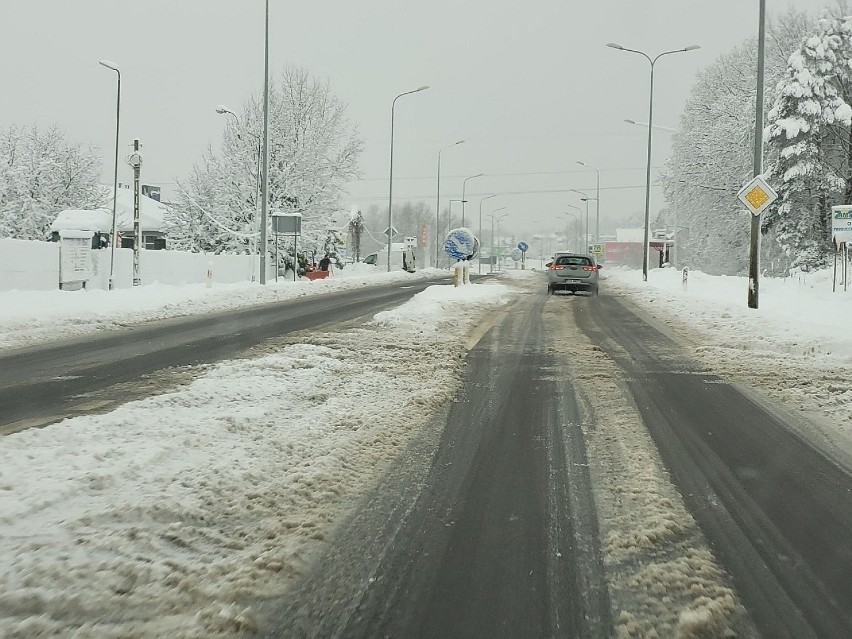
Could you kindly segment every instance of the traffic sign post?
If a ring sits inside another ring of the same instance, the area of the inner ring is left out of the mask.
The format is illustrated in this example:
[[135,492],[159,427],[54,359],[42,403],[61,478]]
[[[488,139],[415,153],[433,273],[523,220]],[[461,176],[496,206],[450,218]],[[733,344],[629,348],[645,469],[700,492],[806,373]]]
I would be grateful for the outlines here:
[[[777,194],[762,177],[758,174],[740,190],[737,196],[740,201],[752,212],[750,247],[748,304],[749,308],[758,308],[759,270],[760,217],[763,211],[778,198]],[[756,164],[760,159],[756,151]],[[759,129],[757,135],[760,136]]]
[[528,251],[529,246],[526,242],[520,241],[517,246],[517,249],[521,251],[521,270],[525,270],[525,256],[527,249]]

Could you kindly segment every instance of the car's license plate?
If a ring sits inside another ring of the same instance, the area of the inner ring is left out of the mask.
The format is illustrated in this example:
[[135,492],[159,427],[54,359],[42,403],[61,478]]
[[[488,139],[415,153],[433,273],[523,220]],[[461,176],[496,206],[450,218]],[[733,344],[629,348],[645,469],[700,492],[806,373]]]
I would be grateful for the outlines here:
[[566,280],[567,283],[571,283],[573,284],[580,283],[580,280],[576,279],[570,279]]

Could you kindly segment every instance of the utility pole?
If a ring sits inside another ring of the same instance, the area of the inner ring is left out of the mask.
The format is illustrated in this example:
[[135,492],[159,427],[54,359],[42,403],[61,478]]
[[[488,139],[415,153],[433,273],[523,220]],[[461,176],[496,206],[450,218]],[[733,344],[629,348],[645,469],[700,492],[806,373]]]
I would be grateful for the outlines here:
[[[763,136],[764,114],[764,85],[765,31],[765,0],[759,0],[759,29],[757,63],[757,79],[755,113],[754,148],[753,174],[756,178],[763,173]],[[748,308],[758,309],[759,300],[759,271],[760,231],[762,214],[751,215],[751,226],[749,260]]]
[[141,285],[140,267],[141,232],[140,217],[140,177],[142,161],[142,156],[140,152],[141,145],[139,139],[135,138],[133,142],[134,151],[128,156],[127,161],[134,171],[134,220],[133,233],[134,237],[133,248],[133,286],[137,286]]

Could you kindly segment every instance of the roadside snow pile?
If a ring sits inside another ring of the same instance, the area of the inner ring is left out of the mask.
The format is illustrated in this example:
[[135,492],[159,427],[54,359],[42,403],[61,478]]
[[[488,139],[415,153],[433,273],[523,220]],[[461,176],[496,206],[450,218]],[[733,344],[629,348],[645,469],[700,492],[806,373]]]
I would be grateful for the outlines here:
[[256,598],[279,595],[345,514],[439,408],[453,397],[461,381],[459,353],[474,322],[510,297],[505,285],[467,285],[464,296],[450,286],[432,286],[408,303],[359,328],[342,332],[306,333],[244,359],[222,362],[181,390],[127,404],[108,414],[75,418],[41,429],[32,429],[0,439],[0,610],[0,636],[173,637],[229,636],[256,627],[249,606]]
[[148,286],[107,291],[97,289],[77,291],[0,291],[0,350],[82,335],[91,332],[168,318],[221,311],[298,298],[304,296],[395,282],[417,281],[447,276],[447,270],[427,269],[411,274],[404,272],[380,272],[368,265],[359,265],[355,268],[336,271],[325,279],[312,281],[307,279],[270,281],[264,287],[254,283],[215,284],[209,290],[203,283],[177,286],[154,284]]
[[831,449],[852,453],[852,334],[847,328],[852,312],[852,290],[832,292],[831,271],[822,271],[784,279],[764,278],[760,281],[759,310],[747,307],[748,281],[745,277],[712,276],[690,270],[687,285],[683,285],[681,272],[673,269],[652,269],[647,282],[643,282],[641,271],[613,268],[608,271],[606,290],[625,295],[656,319],[670,326],[681,339],[692,343],[697,358],[716,373],[741,381],[799,411],[816,411],[823,416],[819,434]]

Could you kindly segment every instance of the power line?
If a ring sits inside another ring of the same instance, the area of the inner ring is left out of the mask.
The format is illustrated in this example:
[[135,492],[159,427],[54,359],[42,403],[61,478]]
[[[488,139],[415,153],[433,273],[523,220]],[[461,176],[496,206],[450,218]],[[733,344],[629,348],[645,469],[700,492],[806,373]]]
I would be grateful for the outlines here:
[[[547,171],[504,173],[488,173],[483,177],[501,177],[551,175],[558,175],[588,173],[588,170],[575,170],[574,169],[561,171]],[[607,169],[601,169],[601,172],[613,172],[647,170],[645,166],[640,167],[626,167]],[[434,180],[438,177],[432,174],[431,176],[409,177],[394,177],[394,180]],[[388,177],[360,178],[351,182],[387,181]],[[461,179],[467,177],[466,175],[442,175],[442,179],[450,179],[454,178]],[[652,169],[660,169],[665,168],[662,166],[652,166]]]
[[[514,195],[561,193],[576,192],[571,189],[564,189],[523,190],[515,191],[500,191],[499,196]],[[601,187],[600,191],[639,189],[645,189],[645,184],[633,186],[621,186]],[[349,200],[364,201],[387,201],[387,196],[367,197],[353,196],[350,194]],[[434,193],[428,195],[404,196],[403,199],[412,200],[435,198]],[[468,197],[475,197],[489,195],[490,192],[468,194]],[[652,183],[651,187],[659,187],[663,185],[658,183]],[[448,194],[448,197],[459,194]]]

